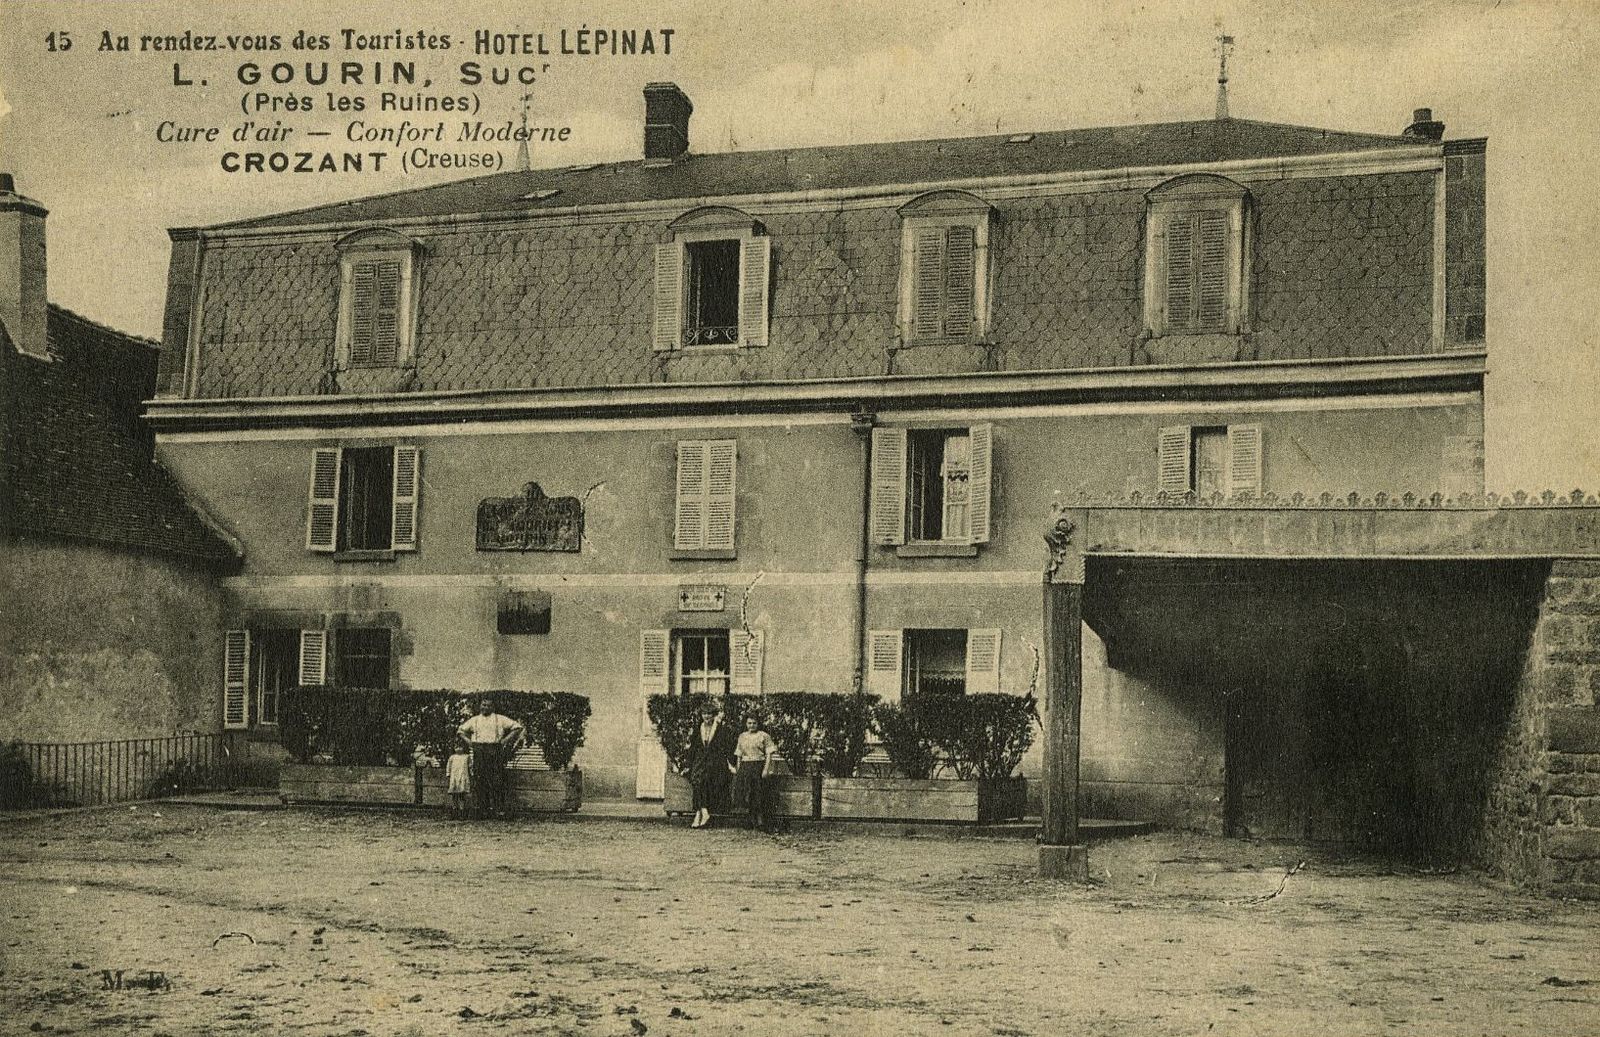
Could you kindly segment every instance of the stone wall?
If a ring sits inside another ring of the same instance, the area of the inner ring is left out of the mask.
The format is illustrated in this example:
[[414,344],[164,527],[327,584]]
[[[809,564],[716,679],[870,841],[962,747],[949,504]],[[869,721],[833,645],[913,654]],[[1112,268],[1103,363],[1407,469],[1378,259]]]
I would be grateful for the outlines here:
[[1516,688],[1516,712],[1500,746],[1478,860],[1489,870],[1513,881],[1565,894],[1600,898],[1600,712],[1596,699],[1600,684],[1600,561],[1558,561],[1552,565],[1523,672]]

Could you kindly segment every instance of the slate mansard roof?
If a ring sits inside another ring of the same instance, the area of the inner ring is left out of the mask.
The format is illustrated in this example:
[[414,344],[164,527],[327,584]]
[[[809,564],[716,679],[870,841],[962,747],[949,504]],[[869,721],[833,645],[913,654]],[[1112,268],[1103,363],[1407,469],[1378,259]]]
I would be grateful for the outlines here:
[[158,343],[109,328],[51,304],[47,316],[48,362],[15,352],[4,326],[0,325],[4,386],[0,417],[6,423],[0,454],[0,528],[182,557],[226,566],[238,560],[235,549],[192,508],[175,480],[153,459],[152,435],[140,419],[141,404],[153,394]]
[[686,155],[669,164],[651,165],[635,161],[502,173],[225,224],[228,229],[267,229],[437,217],[458,217],[545,209],[808,191],[862,189],[874,186],[946,182],[988,177],[1025,176],[1298,157],[1412,148],[1430,143],[1413,138],[1337,131],[1242,119],[1207,120],[944,139]]

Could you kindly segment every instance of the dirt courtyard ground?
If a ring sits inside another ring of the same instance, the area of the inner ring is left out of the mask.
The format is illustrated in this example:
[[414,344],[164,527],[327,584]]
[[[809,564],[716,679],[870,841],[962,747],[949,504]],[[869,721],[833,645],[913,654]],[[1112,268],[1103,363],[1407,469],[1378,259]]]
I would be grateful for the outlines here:
[[[1508,893],[1465,875],[1422,874],[1325,851],[1179,835],[1146,836],[1094,845],[1090,887],[1036,881],[1033,843],[825,831],[776,836],[618,821],[530,821],[476,824],[391,814],[228,811],[148,804],[0,825],[0,1030],[19,1033],[431,1035],[548,1034],[1371,1034],[1600,1034],[1600,907]],[[168,984],[154,991],[129,985],[159,972]]]

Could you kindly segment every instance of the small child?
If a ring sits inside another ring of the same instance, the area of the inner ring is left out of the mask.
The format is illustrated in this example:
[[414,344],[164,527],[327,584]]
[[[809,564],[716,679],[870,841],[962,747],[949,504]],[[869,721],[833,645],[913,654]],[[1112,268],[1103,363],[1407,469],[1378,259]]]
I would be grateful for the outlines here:
[[471,757],[466,740],[458,738],[454,753],[449,757],[446,766],[447,789],[450,800],[448,810],[450,816],[458,818],[466,816],[468,809],[468,800],[471,789],[470,769],[471,765]]

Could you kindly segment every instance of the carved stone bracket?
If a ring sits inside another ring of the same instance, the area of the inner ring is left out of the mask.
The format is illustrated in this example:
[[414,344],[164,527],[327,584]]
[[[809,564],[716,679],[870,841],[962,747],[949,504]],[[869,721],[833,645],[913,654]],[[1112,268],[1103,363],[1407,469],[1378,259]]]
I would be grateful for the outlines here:
[[1048,582],[1082,583],[1084,578],[1084,567],[1081,549],[1074,545],[1073,536],[1077,529],[1069,510],[1058,502],[1053,502],[1051,506],[1051,519],[1043,534],[1050,554],[1043,574]]

